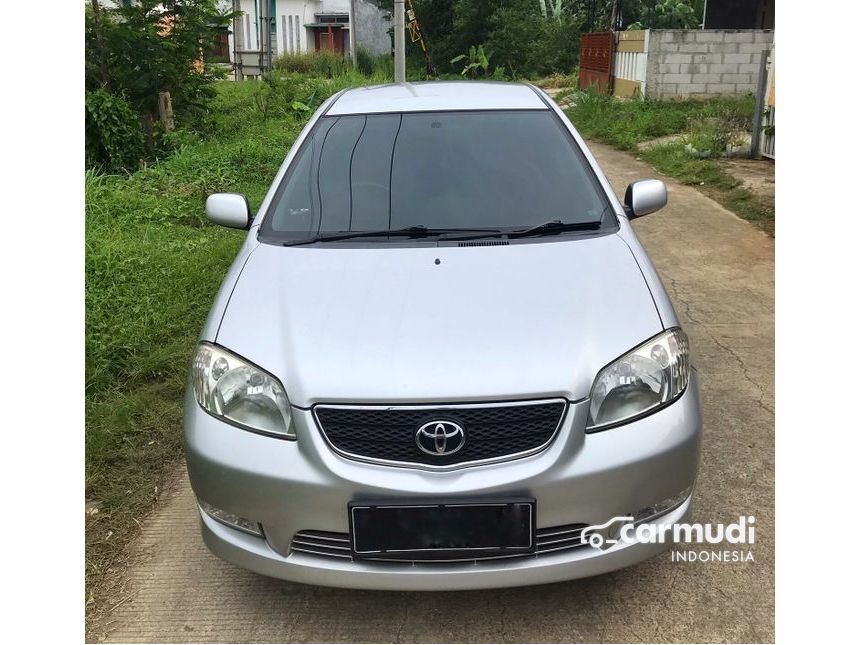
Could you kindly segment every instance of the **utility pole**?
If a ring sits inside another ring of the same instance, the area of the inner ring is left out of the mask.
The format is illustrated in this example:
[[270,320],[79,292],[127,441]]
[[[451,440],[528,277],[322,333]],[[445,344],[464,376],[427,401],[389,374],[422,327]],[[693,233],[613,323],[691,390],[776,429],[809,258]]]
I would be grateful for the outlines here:
[[394,47],[395,51],[394,58],[394,83],[405,83],[405,11],[404,6],[405,0],[394,0]]
[[259,22],[260,26],[259,37],[259,45],[260,49],[259,58],[260,73],[262,74],[273,69],[271,31],[272,19],[270,2],[260,2],[260,7]]
[[349,19],[350,28],[349,31],[350,42],[349,44],[352,62],[354,66],[357,66],[356,37],[356,30],[357,26],[355,18],[355,0],[350,0]]
[[244,80],[244,76],[242,68],[242,64],[241,51],[245,49],[242,20],[242,15],[240,9],[240,4],[239,0],[232,0],[232,7],[233,11],[236,15],[233,19],[233,59],[235,74],[235,79],[238,81]]

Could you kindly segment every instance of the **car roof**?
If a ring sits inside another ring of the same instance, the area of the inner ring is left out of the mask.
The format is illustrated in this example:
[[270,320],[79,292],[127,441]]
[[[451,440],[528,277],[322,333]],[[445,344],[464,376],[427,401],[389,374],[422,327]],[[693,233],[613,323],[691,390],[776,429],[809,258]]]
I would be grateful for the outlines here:
[[459,110],[475,110],[550,109],[533,86],[521,83],[465,81],[430,81],[381,85],[349,89],[339,96],[326,113],[330,115]]

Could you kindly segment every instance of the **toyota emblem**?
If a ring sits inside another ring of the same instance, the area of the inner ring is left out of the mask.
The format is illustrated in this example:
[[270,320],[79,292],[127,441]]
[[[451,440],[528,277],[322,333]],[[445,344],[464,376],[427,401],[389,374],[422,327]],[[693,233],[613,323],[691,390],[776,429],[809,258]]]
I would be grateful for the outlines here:
[[457,452],[465,445],[465,432],[462,426],[452,421],[435,420],[424,424],[417,431],[415,438],[418,448],[425,453],[435,456],[448,456]]

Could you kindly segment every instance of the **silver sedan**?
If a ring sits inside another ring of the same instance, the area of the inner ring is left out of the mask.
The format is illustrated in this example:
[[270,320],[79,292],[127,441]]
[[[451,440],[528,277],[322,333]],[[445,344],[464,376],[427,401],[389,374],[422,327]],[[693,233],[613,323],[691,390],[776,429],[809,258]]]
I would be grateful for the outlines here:
[[660,526],[687,520],[697,471],[701,426],[696,374],[690,363],[688,342],[659,277],[631,228],[630,220],[662,208],[668,197],[661,181],[633,182],[620,203],[574,126],[541,90],[526,84],[434,82],[351,89],[322,104],[293,145],[255,217],[241,194],[214,194],[207,200],[207,215],[215,223],[248,230],[247,238],[217,296],[194,355],[185,408],[185,441],[189,475],[199,506],[203,538],[215,555],[258,573],[311,584],[374,589],[468,589],[536,584],[589,576],[631,565],[669,548],[667,544],[593,540],[594,533],[612,531],[617,517]]

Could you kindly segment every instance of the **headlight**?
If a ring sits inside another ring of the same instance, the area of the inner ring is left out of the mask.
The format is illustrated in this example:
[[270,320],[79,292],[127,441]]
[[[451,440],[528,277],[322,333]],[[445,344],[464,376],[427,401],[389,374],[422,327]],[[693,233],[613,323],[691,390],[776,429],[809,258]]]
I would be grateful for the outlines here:
[[289,402],[283,387],[275,377],[233,354],[219,347],[202,342],[198,347],[192,364],[191,380],[195,398],[202,408],[211,414],[246,429],[290,439],[295,439]]
[[688,383],[690,370],[688,338],[679,327],[666,331],[629,352],[601,370],[595,380],[591,390],[589,420],[585,431],[593,432],[623,423],[651,412],[672,401],[682,394]]

